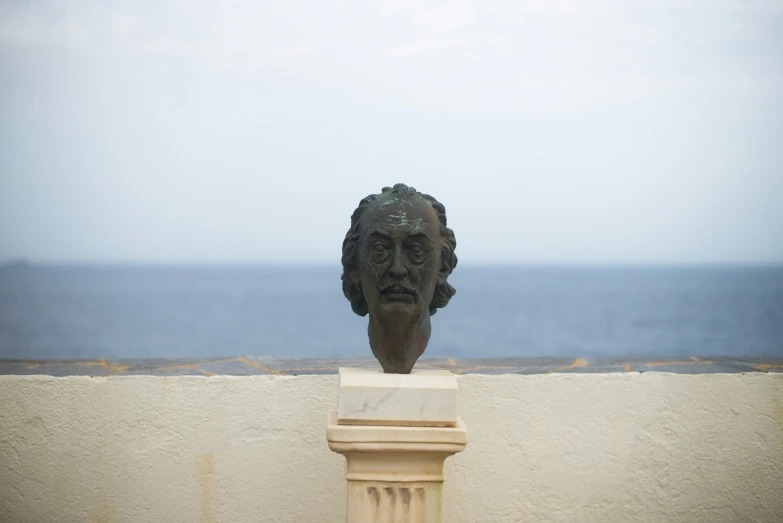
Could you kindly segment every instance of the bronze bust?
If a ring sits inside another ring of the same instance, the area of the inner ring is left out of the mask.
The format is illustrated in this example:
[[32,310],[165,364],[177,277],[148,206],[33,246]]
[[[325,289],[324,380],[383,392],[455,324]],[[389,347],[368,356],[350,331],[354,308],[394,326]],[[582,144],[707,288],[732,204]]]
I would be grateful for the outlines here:
[[363,199],[351,217],[351,226],[343,242],[342,253],[342,288],[355,313],[361,316],[369,315],[368,337],[372,351],[386,373],[408,374],[427,346],[431,332],[430,318],[440,308],[445,307],[456,291],[446,280],[457,264],[455,234],[447,225],[445,207],[434,198],[403,184],[397,184],[392,187],[385,187],[380,194],[372,194]]

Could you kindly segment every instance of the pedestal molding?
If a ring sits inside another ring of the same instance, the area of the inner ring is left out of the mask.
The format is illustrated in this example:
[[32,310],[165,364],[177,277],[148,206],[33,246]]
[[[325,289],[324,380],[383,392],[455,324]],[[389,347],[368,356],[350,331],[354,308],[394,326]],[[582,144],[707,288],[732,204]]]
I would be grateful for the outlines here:
[[331,442],[401,443],[416,444],[430,444],[441,443],[463,445],[467,444],[467,431],[462,421],[458,418],[455,427],[412,426],[374,425],[366,425],[344,424],[340,423],[336,411],[331,411],[327,420],[327,439]]
[[439,483],[443,483],[446,478],[442,475],[405,475],[385,474],[379,473],[375,474],[365,473],[352,473],[348,472],[345,476],[345,480],[352,481],[383,482],[394,483],[424,483],[428,482]]
[[433,444],[419,443],[377,442],[349,442],[329,441],[329,449],[337,453],[360,452],[408,453],[441,453],[447,455],[455,454],[464,450],[467,444],[431,443]]

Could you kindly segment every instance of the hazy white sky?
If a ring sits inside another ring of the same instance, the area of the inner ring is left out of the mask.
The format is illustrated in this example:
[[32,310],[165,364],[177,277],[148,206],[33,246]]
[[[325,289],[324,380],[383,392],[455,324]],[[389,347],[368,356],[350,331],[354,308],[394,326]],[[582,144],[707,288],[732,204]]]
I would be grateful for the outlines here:
[[446,205],[461,262],[592,263],[783,263],[783,1],[690,0],[454,1],[126,1],[16,1],[0,2],[0,258],[25,257],[41,261],[242,262],[272,261],[337,262],[351,213],[362,197],[400,181],[432,194]]

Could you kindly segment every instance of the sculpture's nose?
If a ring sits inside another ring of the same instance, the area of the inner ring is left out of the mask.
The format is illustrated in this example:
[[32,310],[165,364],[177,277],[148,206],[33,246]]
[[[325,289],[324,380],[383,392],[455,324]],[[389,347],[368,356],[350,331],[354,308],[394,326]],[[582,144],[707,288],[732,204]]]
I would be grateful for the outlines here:
[[403,262],[403,255],[399,251],[394,253],[394,256],[391,265],[389,269],[389,274],[392,278],[400,280],[405,278],[409,274]]

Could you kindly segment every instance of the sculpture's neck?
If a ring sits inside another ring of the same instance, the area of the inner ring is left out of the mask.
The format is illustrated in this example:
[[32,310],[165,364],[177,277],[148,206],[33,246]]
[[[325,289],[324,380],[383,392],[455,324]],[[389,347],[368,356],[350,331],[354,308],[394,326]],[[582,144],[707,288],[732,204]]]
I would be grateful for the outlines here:
[[430,312],[425,311],[422,317],[403,317],[399,319],[392,319],[386,318],[380,322],[371,312],[368,330],[369,340],[372,351],[386,373],[409,374],[417,360],[425,350],[431,334]]

